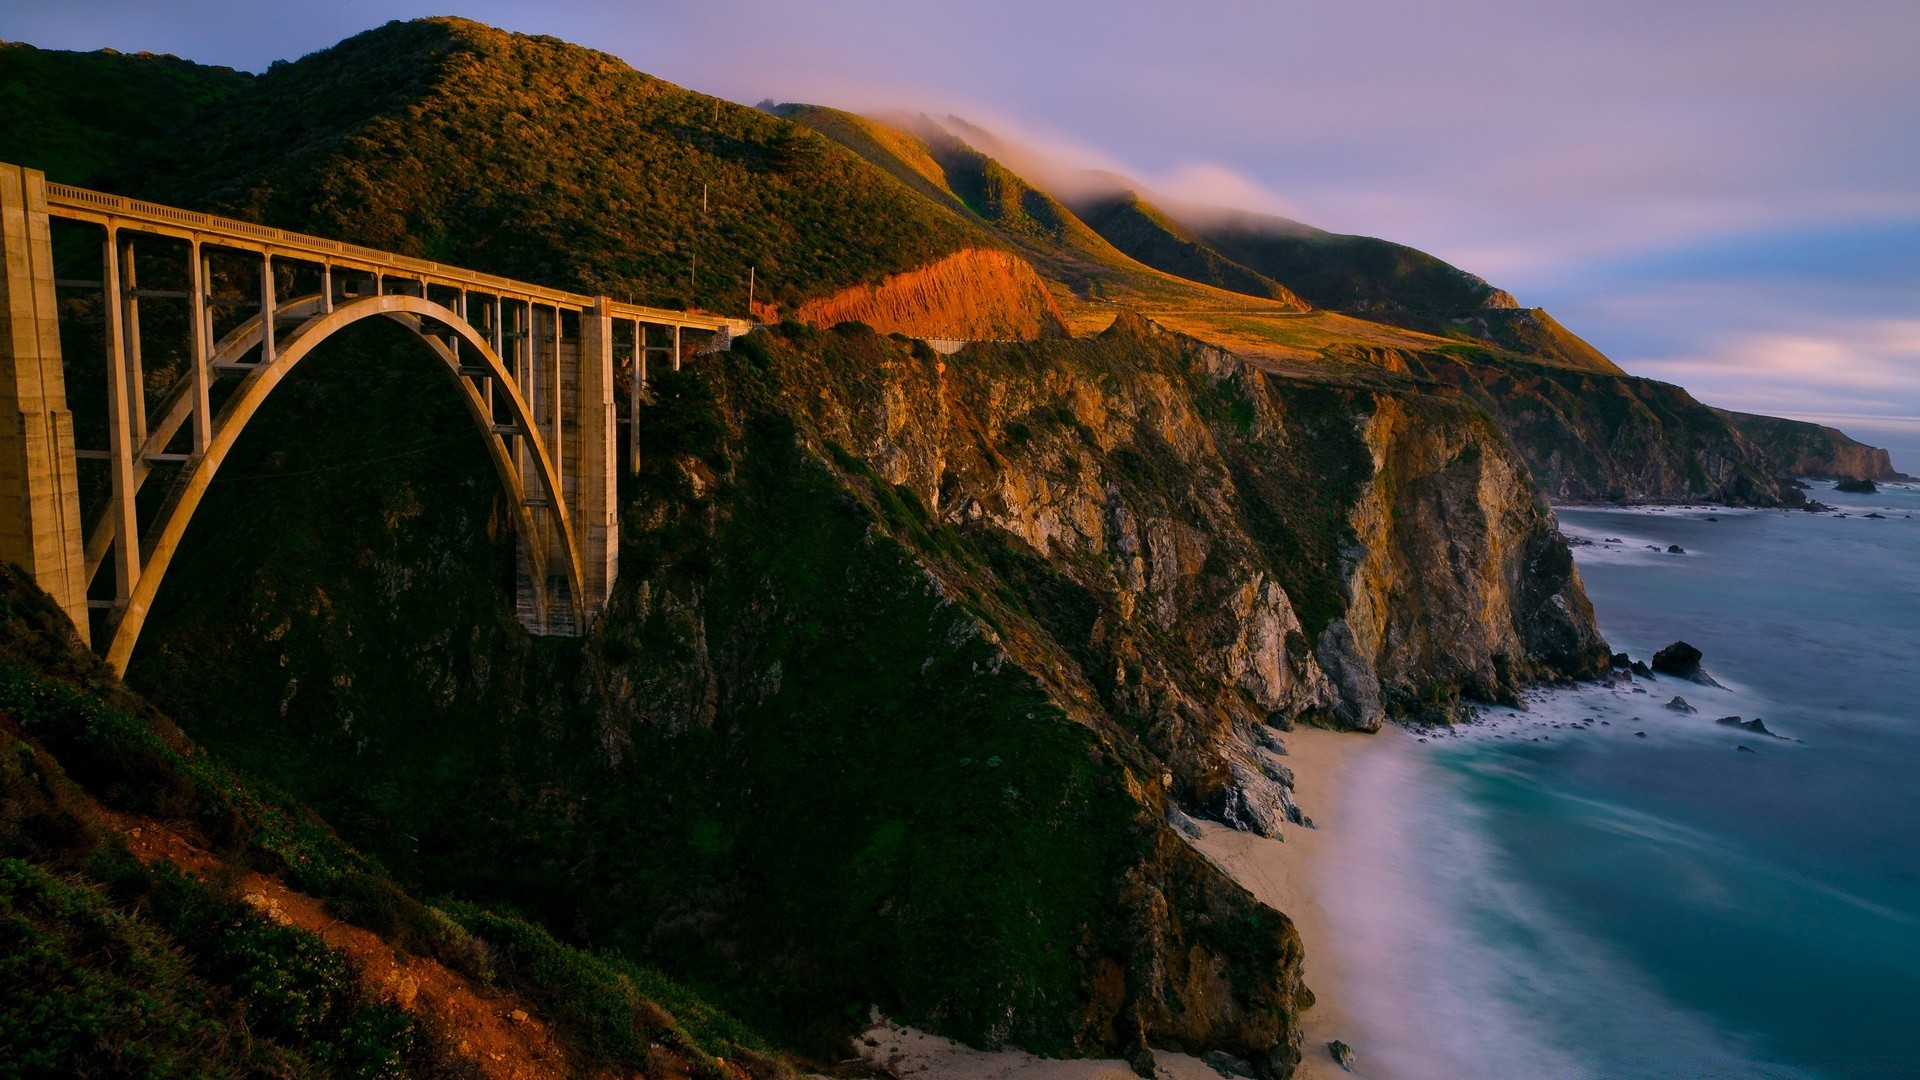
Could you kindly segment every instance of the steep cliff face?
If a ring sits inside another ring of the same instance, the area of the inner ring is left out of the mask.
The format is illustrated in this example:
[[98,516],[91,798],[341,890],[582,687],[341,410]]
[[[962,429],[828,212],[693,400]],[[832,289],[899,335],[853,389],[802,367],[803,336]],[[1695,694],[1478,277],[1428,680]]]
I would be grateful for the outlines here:
[[1466,345],[1431,351],[1405,351],[1387,359],[1368,357],[1374,362],[1408,372],[1421,379],[1457,388],[1495,417],[1526,460],[1543,492],[1555,502],[1669,502],[1710,501],[1738,505],[1791,505],[1800,502],[1796,494],[1782,488],[1768,457],[1720,413],[1700,403],[1682,388],[1652,380],[1496,356]]
[[[1121,1052],[1161,1041],[1227,1049],[1282,1077],[1299,1057],[1299,937],[1188,847],[1168,824],[1177,809],[1278,836],[1301,814],[1271,747],[1297,719],[1370,728],[1391,708],[1444,717],[1463,694],[1502,697],[1527,680],[1594,674],[1605,659],[1571,565],[1497,428],[1462,401],[1282,378],[1132,318],[1097,339],[971,347],[950,359],[857,326],[754,334],[683,374],[663,373],[642,419],[646,469],[624,494],[622,572],[611,609],[586,643],[529,639],[511,623],[480,460],[383,455],[377,470],[218,495],[203,511],[204,536],[245,536],[261,564],[238,574],[218,543],[182,552],[131,678],[195,722],[197,734],[302,794],[423,888],[513,903],[570,937],[660,963],[777,1035],[826,1052],[868,1006],[981,1043],[1011,1042],[1055,1053]],[[347,363],[326,383],[290,384],[277,432],[298,439],[298,416],[320,405],[334,418],[434,397],[391,384],[396,359],[373,355],[377,388]],[[238,475],[269,473],[282,448],[263,435]]]
[[1779,476],[1835,478],[1847,477],[1880,480],[1899,480],[1908,478],[1894,469],[1886,450],[1861,443],[1837,429],[1802,421],[1722,410],[1715,410],[1763,452]]
[[[880,283],[852,287],[833,295],[801,304],[791,317],[820,327],[848,321],[862,322],[884,333],[902,333],[921,337],[977,339],[1024,339],[1065,336],[1063,322],[1046,284],[1027,261],[1009,252],[968,248],[921,268],[887,276]],[[771,308],[764,315],[779,314]]]

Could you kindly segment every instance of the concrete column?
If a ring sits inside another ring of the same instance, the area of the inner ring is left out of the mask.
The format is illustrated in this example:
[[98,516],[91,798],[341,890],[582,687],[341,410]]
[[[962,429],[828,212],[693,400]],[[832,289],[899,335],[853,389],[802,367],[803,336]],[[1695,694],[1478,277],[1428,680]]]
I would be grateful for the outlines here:
[[111,475],[110,503],[107,512],[114,525],[115,603],[122,606],[131,596],[140,574],[141,551],[135,500],[137,489],[134,466],[135,444],[130,415],[130,382],[124,323],[117,299],[121,294],[118,230],[109,224],[104,245],[104,281],[106,301],[106,367]]
[[132,235],[125,235],[121,241],[122,309],[125,328],[125,344],[129,394],[128,407],[136,447],[144,447],[147,435],[147,424],[140,322],[136,254]]
[[646,375],[646,358],[645,325],[636,318],[633,322],[633,360],[628,389],[628,470],[631,475],[637,475],[641,469],[639,413],[642,389]]
[[193,447],[195,455],[204,453],[210,444],[212,420],[210,404],[212,333],[206,290],[211,277],[205,255],[197,239],[191,242],[189,277],[191,336],[191,358]]
[[576,518],[582,543],[584,606],[589,624],[604,609],[618,571],[618,519],[616,465],[619,451],[615,408],[613,338],[610,300],[602,295],[581,316],[579,395],[579,505]]
[[276,356],[276,309],[275,286],[271,255],[262,255],[260,301],[262,325],[262,340],[261,365],[272,364]]
[[44,176],[35,170],[0,164],[0,557],[25,569],[70,617],[83,642],[90,639],[86,592],[83,528],[80,518],[71,415],[66,404]]

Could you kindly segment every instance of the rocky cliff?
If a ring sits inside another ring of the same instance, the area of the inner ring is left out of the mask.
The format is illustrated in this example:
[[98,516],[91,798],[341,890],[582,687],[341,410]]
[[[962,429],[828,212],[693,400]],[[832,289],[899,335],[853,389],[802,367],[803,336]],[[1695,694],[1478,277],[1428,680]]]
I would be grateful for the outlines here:
[[1808,422],[1722,410],[1715,410],[1760,449],[1779,475],[1793,477],[1840,478],[1847,477],[1880,480],[1910,479],[1894,469],[1886,450],[1861,443],[1837,429]]
[[1734,505],[1798,505],[1799,494],[1781,485],[1770,458],[1721,414],[1697,401],[1681,387],[1653,380],[1496,355],[1471,346],[1450,346],[1434,351],[1402,351],[1391,357],[1367,356],[1371,361],[1462,392],[1493,415],[1525,458],[1543,492],[1555,502],[1716,502]]
[[[1299,1057],[1300,945],[1293,929],[1185,846],[1174,810],[1280,836],[1300,814],[1274,750],[1295,721],[1371,727],[1392,711],[1445,718],[1464,696],[1505,698],[1526,682],[1596,674],[1606,658],[1576,575],[1516,455],[1481,411],[1459,399],[1274,375],[1130,317],[1097,339],[970,347],[953,358],[856,326],[754,333],[682,374],[662,373],[643,419],[645,471],[624,494],[622,572],[611,609],[587,643],[528,639],[512,622],[485,461],[451,449],[217,495],[201,510],[207,537],[244,536],[261,561],[238,574],[218,541],[181,554],[131,675],[213,745],[306,797],[420,888],[511,903],[572,939],[662,964],[779,1038],[826,1055],[868,1006],[979,1043],[1015,1043],[1051,1053],[1133,1052],[1159,1042],[1228,1050],[1284,1077]],[[329,435],[292,419],[311,410],[419,443],[394,424],[396,399],[436,426],[434,376],[370,340],[275,398],[287,415],[233,469],[257,477]]]

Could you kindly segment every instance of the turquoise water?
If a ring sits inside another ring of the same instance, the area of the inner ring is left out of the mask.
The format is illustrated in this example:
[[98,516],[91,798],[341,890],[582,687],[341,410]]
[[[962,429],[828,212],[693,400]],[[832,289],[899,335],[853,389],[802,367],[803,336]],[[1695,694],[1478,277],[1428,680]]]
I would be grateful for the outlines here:
[[[1525,712],[1490,710],[1484,721],[1449,737],[1396,737],[1357,766],[1342,805],[1355,853],[1327,887],[1376,1047],[1377,1076],[1920,1076],[1920,491],[1901,487],[1865,497],[1815,491],[1847,517],[1773,511],[1560,509],[1563,530],[1598,542],[1575,553],[1610,644],[1641,659],[1677,638],[1701,647],[1718,689],[1668,677],[1540,694]],[[1714,722],[1726,715],[1761,717],[1778,738]],[[1688,715],[1662,707],[1678,694],[1700,710]]]

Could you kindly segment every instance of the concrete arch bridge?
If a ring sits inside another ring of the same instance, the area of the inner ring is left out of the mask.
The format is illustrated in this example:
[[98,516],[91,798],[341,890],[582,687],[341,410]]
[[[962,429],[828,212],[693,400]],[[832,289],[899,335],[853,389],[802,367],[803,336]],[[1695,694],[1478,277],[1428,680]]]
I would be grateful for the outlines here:
[[[418,335],[467,408],[509,498],[517,527],[518,617],[534,633],[580,635],[603,609],[618,567],[617,468],[637,465],[637,416],[650,354],[678,366],[688,331],[722,344],[748,322],[619,303],[328,240],[48,182],[36,171],[0,163],[0,556],[26,568],[116,671],[124,671],[169,563],[222,463],[265,400],[296,366],[336,332],[365,318],[388,318]],[[76,222],[99,243],[98,278],[55,278],[52,222]],[[97,297],[102,328],[94,356],[63,355],[59,310],[62,297]],[[102,445],[77,445],[68,382],[91,387],[102,416],[81,415],[80,429]]]

